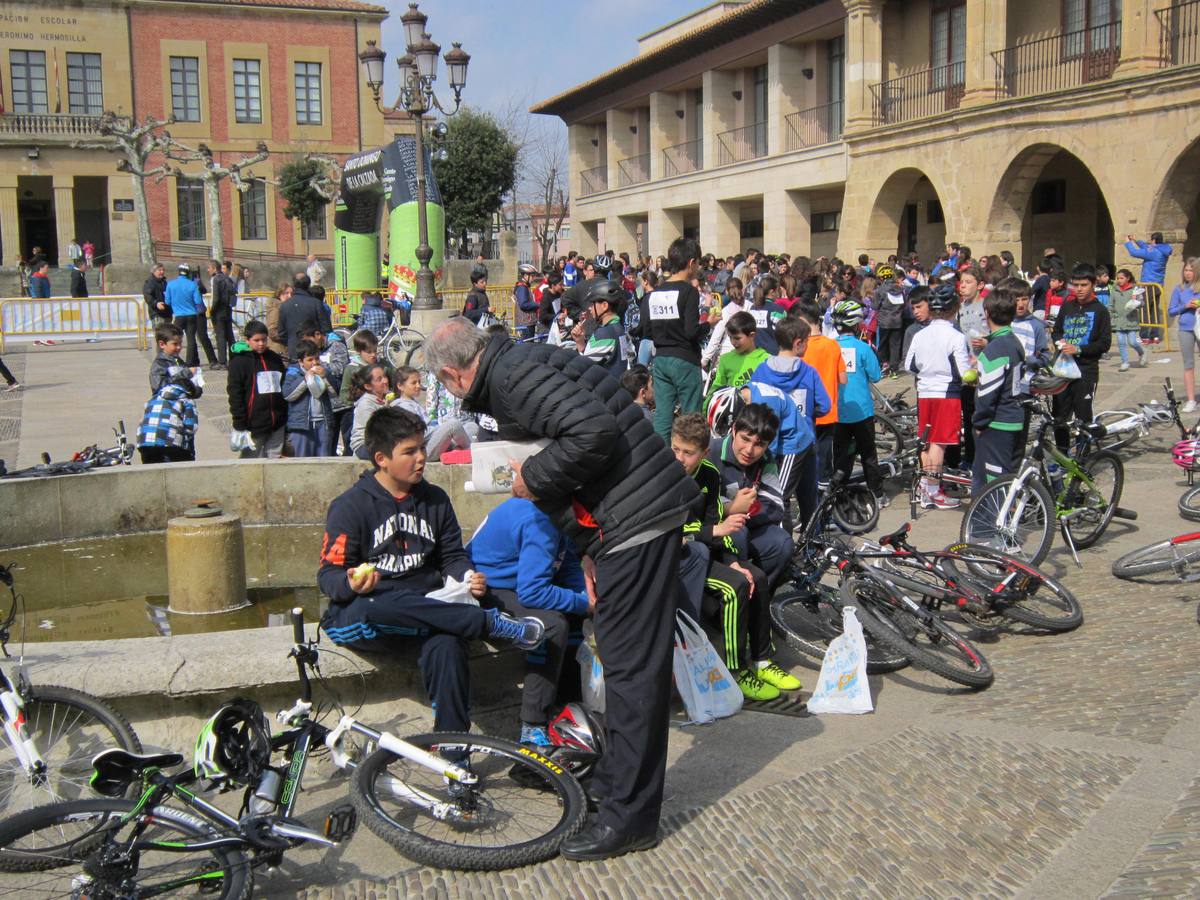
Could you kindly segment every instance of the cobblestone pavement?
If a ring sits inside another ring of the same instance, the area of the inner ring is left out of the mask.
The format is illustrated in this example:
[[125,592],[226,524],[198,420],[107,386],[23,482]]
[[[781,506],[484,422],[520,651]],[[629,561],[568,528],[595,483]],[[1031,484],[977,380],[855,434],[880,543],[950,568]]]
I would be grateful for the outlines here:
[[[973,694],[913,668],[870,680],[877,710],[869,716],[798,718],[750,712],[701,728],[672,726],[662,844],[654,850],[598,864],[579,865],[562,860],[505,873],[453,873],[414,866],[364,828],[337,851],[295,851],[278,873],[259,872],[257,895],[302,898],[678,897],[711,898],[826,897],[1196,897],[1200,891],[1200,664],[1195,585],[1123,583],[1110,576],[1111,561],[1131,549],[1193,528],[1175,513],[1185,483],[1165,453],[1177,436],[1162,427],[1125,453],[1126,483],[1122,505],[1139,511],[1137,523],[1115,522],[1098,546],[1081,554],[1078,567],[1058,538],[1045,568],[1065,581],[1085,606],[1085,624],[1072,634],[1049,637],[1007,631],[979,644],[998,673],[991,689]],[[1156,353],[1156,364],[1118,376],[1115,357],[1104,365],[1097,409],[1116,408],[1160,396],[1162,375],[1179,377],[1178,354]],[[109,370],[127,374],[128,387],[111,393],[110,408],[83,411],[99,427],[119,411],[129,420],[141,408],[148,355],[127,351],[112,354]],[[59,456],[42,402],[62,398],[63,386],[27,394],[21,414],[0,398],[0,420],[22,414],[22,458],[44,448]],[[6,353],[8,365],[24,363],[26,379],[68,385],[91,356]],[[201,458],[228,458],[221,421],[226,415],[218,372],[201,402]],[[960,514],[925,510],[913,523],[917,546],[942,546],[957,538]],[[313,822],[347,795],[344,778],[322,783],[318,764],[298,814]],[[481,717],[482,730],[511,735],[515,728],[514,708]],[[886,511],[879,528],[893,529],[909,517],[903,499]],[[778,657],[811,685],[816,674],[782,648]]]

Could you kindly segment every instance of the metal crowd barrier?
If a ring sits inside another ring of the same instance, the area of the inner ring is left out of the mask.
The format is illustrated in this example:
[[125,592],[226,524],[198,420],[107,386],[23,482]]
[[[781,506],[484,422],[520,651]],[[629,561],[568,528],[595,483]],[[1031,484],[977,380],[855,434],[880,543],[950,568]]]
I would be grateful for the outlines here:
[[117,336],[136,337],[139,351],[150,347],[147,316],[143,298],[139,295],[109,295],[87,298],[0,298],[0,351],[4,350],[6,340],[16,338],[48,338]]
[[[361,310],[364,290],[349,290],[331,289],[326,291],[325,300],[332,310],[332,324],[336,327],[348,327]],[[515,306],[510,288],[489,293],[490,309],[493,314],[506,320],[511,324],[515,317]],[[247,299],[261,303],[264,317],[266,302],[274,296],[273,291],[247,291],[238,295],[239,305],[235,312],[235,324],[239,327],[245,324],[246,314],[238,314],[238,309],[244,308],[241,302]],[[448,314],[456,314],[462,310],[468,290],[449,290],[438,293]]]
[[1170,350],[1170,322],[1167,313],[1168,301],[1162,285],[1154,283],[1139,283],[1140,287],[1144,288],[1145,292],[1144,302],[1139,311],[1141,328],[1161,332],[1161,339],[1160,350]]

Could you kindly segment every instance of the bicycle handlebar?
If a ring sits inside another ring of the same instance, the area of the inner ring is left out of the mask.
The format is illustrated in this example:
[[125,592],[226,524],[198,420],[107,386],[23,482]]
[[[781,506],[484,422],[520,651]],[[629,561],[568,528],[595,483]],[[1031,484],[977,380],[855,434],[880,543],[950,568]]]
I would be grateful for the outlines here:
[[291,614],[295,646],[291,654],[296,660],[298,677],[302,690],[302,699],[306,702],[311,701],[311,687],[307,671],[307,664],[311,657],[312,652],[305,642],[303,609],[299,607],[292,607]]

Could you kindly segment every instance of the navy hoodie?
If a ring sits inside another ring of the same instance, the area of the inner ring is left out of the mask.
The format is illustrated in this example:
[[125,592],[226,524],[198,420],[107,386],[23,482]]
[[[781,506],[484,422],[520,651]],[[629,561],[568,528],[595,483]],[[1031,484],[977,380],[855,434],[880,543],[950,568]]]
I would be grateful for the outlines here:
[[424,595],[443,587],[446,576],[461,580],[473,566],[463,546],[461,530],[447,494],[440,488],[421,480],[404,499],[395,499],[376,479],[373,472],[367,472],[353,485],[333,501],[329,508],[317,581],[323,593],[336,603],[348,603],[357,597],[348,582],[346,571],[364,562],[373,563],[381,574],[378,590],[398,589]]

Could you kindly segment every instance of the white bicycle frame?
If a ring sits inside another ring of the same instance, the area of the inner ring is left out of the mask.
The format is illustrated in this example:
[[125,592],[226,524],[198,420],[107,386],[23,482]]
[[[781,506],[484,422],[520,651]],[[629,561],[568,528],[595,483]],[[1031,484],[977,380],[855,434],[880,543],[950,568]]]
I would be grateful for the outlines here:
[[1,676],[6,683],[6,689],[0,692],[0,707],[3,713],[4,730],[18,760],[29,777],[34,778],[46,775],[47,767],[30,732],[24,712],[24,699],[13,686],[10,677],[5,673]]

